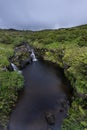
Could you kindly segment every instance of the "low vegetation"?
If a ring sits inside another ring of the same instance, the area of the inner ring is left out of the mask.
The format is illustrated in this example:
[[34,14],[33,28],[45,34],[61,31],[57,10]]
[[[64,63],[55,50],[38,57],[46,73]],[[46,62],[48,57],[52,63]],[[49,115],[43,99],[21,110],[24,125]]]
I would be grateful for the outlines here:
[[0,124],[4,126],[6,126],[8,122],[9,118],[9,114],[11,113],[12,109],[15,105],[16,101],[17,103],[18,96],[18,92],[23,86],[23,79],[22,75],[21,75],[17,72],[11,72],[7,70],[8,67],[10,63],[9,61],[9,57],[13,55],[13,50],[12,46],[8,45],[0,44]]
[[74,90],[74,94],[73,96],[71,108],[69,109],[68,116],[64,121],[62,128],[64,130],[87,130],[87,24],[82,26],[67,29],[51,30],[45,30],[37,32],[27,31],[7,30],[0,30],[0,115],[0,121],[2,124],[3,120],[1,119],[4,119],[8,117],[9,112],[11,112],[11,109],[17,99],[17,91],[22,87],[23,83],[23,77],[16,72],[10,72],[6,70],[6,69],[9,64],[9,57],[13,55],[13,53],[14,47],[23,41],[27,42],[37,50],[38,55],[42,57],[44,59],[56,63],[62,67],[66,76],[70,81],[72,86]]

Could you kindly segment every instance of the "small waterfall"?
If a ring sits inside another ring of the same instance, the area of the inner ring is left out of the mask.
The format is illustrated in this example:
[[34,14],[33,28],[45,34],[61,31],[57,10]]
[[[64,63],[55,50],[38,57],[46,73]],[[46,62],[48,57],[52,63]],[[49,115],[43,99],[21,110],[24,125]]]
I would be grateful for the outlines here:
[[32,48],[31,53],[31,58],[33,62],[36,61],[37,61],[37,59],[34,53],[34,50]]
[[16,65],[12,63],[11,64],[11,65],[14,71],[18,71],[18,69]]
[[16,71],[21,74],[23,72],[21,71],[20,71],[16,65],[12,63],[11,64],[13,71]]

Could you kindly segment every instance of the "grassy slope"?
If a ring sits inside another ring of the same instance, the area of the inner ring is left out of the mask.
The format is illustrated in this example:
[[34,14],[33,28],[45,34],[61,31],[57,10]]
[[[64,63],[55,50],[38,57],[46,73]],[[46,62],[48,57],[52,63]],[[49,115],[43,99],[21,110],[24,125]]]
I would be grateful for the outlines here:
[[[5,30],[1,30],[0,33],[0,59],[0,68],[9,64],[8,59],[9,56],[13,54],[13,48],[22,41],[27,41],[28,43],[36,48],[43,49],[47,51],[41,52],[42,56],[45,60],[49,60],[58,64],[63,68],[65,68],[66,66],[65,73],[65,74],[70,81],[74,89],[74,95],[72,104],[72,108],[69,110],[69,114],[68,119],[67,118],[64,122],[63,129],[66,130],[86,130],[87,126],[87,112],[86,107],[87,103],[85,98],[84,98],[87,94],[87,25],[77,27],[68,29],[50,30],[46,30],[37,32],[25,31],[19,31],[9,30],[11,31]],[[9,87],[4,84],[5,81],[6,83],[6,79],[4,76],[3,80],[3,84],[1,88],[4,88],[8,90]],[[7,73],[4,75],[11,75],[11,73],[2,71],[0,77],[3,77],[4,73]],[[9,80],[8,83],[9,83],[11,87],[13,83]],[[3,100],[6,97],[2,96]],[[2,105],[0,101],[0,108],[1,106]],[[17,75],[13,72],[13,75]],[[1,108],[2,111],[4,108],[3,106],[3,109]],[[3,56],[3,60],[2,58]]]
[[8,59],[12,54],[13,56],[13,47],[10,45],[8,45],[0,44],[0,125],[4,126],[5,128],[7,124],[9,119],[9,114],[11,113],[12,109],[15,105],[16,100],[17,102],[18,95],[18,91],[22,88],[23,84],[23,77],[19,74],[16,72],[8,72],[10,71],[6,70],[6,68],[9,64],[9,60]]

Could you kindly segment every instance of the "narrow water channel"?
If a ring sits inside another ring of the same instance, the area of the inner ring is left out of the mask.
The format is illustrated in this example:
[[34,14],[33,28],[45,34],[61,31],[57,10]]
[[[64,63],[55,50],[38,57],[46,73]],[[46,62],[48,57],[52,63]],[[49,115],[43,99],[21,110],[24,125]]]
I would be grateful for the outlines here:
[[[45,62],[36,61],[27,66],[23,71],[23,73],[25,81],[25,87],[20,99],[16,107],[12,113],[11,116],[9,124],[9,130],[61,130],[61,125],[63,121],[67,114],[68,106],[67,102],[69,94],[68,91],[68,87],[70,86],[65,85],[63,81],[64,78],[60,70],[56,69],[51,65],[44,63]],[[55,123],[51,125],[48,122],[46,113],[50,113],[55,117],[54,120]]]

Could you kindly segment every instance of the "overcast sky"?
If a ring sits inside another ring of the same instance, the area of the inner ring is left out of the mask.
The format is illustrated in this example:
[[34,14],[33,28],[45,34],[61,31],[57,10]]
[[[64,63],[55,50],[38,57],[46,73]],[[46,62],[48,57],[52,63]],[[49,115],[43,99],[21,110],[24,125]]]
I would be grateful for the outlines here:
[[69,27],[83,24],[87,24],[87,0],[0,0],[0,28],[7,28],[24,29],[33,30],[50,29],[56,29],[58,28]]

